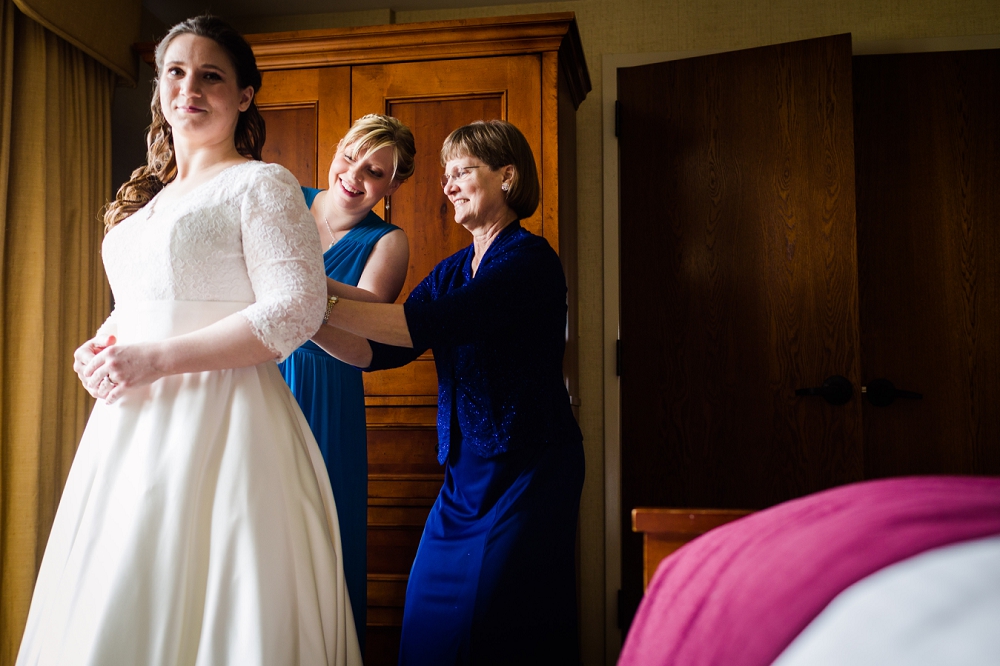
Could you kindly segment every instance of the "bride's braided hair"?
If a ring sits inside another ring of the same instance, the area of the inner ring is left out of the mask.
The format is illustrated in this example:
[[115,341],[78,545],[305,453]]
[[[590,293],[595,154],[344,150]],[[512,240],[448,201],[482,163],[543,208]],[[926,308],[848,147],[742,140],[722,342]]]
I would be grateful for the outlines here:
[[152,119],[147,136],[147,163],[133,172],[129,181],[120,187],[114,200],[106,206],[104,214],[105,232],[144,206],[167,184],[176,177],[177,171],[171,128],[164,117],[159,98],[159,81],[167,48],[175,37],[190,34],[211,39],[221,46],[228,54],[236,70],[238,86],[242,89],[253,86],[254,98],[247,110],[240,113],[234,136],[235,147],[240,154],[255,160],[260,160],[265,138],[265,123],[256,105],[256,94],[261,86],[261,78],[252,49],[239,33],[222,20],[208,14],[188,19],[174,26],[158,44],[155,53],[156,76],[151,103]]

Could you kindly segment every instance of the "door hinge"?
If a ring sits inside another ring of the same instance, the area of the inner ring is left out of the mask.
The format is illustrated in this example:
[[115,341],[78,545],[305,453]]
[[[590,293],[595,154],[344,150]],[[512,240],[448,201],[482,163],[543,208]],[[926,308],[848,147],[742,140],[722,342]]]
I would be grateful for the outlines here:
[[619,100],[615,100],[615,108],[614,133],[615,137],[620,137],[621,110],[621,104]]
[[616,342],[616,376],[620,377],[622,373],[622,342],[620,338]]

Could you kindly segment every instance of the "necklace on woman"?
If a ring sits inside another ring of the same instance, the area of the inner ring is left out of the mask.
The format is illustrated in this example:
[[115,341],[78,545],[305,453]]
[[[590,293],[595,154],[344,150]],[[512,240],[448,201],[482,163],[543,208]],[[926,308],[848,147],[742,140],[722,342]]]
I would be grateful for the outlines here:
[[326,217],[324,216],[323,220],[326,227],[329,233],[331,238],[331,242],[326,250],[329,250],[338,240],[331,227]]

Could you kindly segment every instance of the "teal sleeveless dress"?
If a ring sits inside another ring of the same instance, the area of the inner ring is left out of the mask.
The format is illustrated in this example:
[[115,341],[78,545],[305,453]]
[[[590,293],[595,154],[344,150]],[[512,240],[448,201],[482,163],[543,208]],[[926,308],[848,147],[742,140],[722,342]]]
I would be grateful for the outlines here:
[[[325,461],[333,489],[341,531],[344,570],[359,640],[364,651],[366,607],[367,465],[367,447],[364,397],[361,371],[332,357],[311,341],[307,341],[278,366],[299,404],[313,432]],[[324,253],[325,271],[331,279],[353,286],[357,286],[373,247],[384,235],[398,228],[385,222],[375,213],[370,214]],[[309,208],[320,190],[302,187]]]

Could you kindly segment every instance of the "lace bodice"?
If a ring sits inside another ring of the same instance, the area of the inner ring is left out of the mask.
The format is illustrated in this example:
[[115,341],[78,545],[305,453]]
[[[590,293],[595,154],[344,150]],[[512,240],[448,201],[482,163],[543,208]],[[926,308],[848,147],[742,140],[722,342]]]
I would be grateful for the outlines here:
[[[256,336],[282,359],[318,330],[325,307],[326,287],[318,232],[294,177],[281,165],[248,162],[228,168],[168,207],[158,208],[157,198],[110,230],[103,243],[104,263],[116,304],[153,300],[236,301],[252,303],[241,311]],[[114,334],[114,312],[101,331]]]

